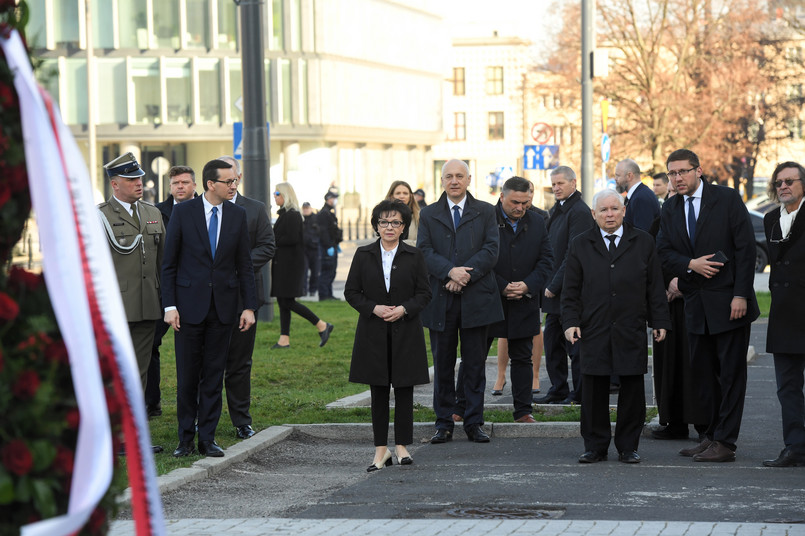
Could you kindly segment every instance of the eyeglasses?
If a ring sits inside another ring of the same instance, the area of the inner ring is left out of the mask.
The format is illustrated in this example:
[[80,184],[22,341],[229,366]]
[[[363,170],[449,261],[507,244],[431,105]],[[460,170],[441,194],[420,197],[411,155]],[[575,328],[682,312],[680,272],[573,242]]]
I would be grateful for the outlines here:
[[775,230],[779,230],[779,235],[782,236],[782,231],[781,226],[778,219],[772,228],[768,242],[775,244],[784,243],[788,241],[790,237],[790,231],[788,236],[777,239],[773,238],[775,234]]
[[668,171],[667,174],[669,178],[674,178],[674,177],[686,175],[686,174],[695,169],[696,168],[691,168],[687,169],[684,169],[672,171]]
[[388,221],[390,220],[378,220],[378,227],[385,228],[389,226],[390,226],[395,229],[400,228],[403,224],[403,222],[398,220]]
[[215,179],[213,182],[226,184],[229,187],[238,183],[238,179],[221,180]]
[[800,180],[801,179],[792,179],[788,178],[790,179],[775,180],[773,183],[774,187],[778,189],[782,187],[783,183],[787,186],[791,187],[794,183]]

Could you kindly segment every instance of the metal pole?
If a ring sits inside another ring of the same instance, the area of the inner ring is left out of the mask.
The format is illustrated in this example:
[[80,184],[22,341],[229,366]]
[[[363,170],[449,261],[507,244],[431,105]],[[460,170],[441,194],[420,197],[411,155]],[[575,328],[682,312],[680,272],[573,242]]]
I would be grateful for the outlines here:
[[[243,121],[242,164],[244,178],[244,194],[248,197],[259,200],[270,206],[268,196],[270,190],[268,134],[266,112],[266,100],[263,25],[263,0],[234,0],[240,9],[240,16],[242,41],[241,46],[243,86]],[[258,319],[262,321],[270,321],[273,317],[273,307],[264,307],[259,310]],[[262,273],[270,289],[270,274],[267,265]]]
[[581,185],[582,197],[589,206],[592,202],[594,191],[594,170],[592,129],[593,117],[592,59],[594,47],[594,0],[582,0],[582,80],[582,154]]
[[87,63],[86,67],[87,75],[87,104],[88,108],[87,117],[89,173],[90,181],[93,187],[103,191],[102,187],[99,188],[96,183],[97,177],[97,151],[96,136],[95,91],[95,64],[91,8],[91,0],[85,0],[86,48]]

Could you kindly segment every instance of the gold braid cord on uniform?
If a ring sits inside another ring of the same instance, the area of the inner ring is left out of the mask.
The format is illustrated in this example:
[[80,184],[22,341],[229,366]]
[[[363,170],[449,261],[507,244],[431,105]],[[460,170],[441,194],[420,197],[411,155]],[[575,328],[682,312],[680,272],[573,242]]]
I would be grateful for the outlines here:
[[143,237],[141,233],[136,235],[131,245],[125,246],[119,244],[112,228],[107,218],[102,211],[98,210],[98,213],[107,235],[110,246],[116,251],[121,254],[126,255],[130,254],[141,244]]

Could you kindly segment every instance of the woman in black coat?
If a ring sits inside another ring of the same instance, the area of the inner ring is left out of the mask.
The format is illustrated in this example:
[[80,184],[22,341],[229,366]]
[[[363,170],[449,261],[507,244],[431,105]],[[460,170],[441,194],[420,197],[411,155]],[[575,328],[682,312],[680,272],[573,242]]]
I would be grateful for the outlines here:
[[276,204],[281,207],[278,213],[278,218],[273,227],[277,248],[272,263],[272,286],[271,295],[277,298],[280,315],[280,338],[271,349],[285,349],[290,347],[290,330],[291,312],[295,312],[317,327],[320,338],[320,347],[325,345],[333,329],[333,325],[321,320],[305,306],[296,302],[295,298],[305,295],[304,282],[305,257],[303,231],[304,226],[295,192],[289,183],[284,182],[277,185],[274,197]]
[[375,456],[367,471],[371,472],[392,464],[388,441],[390,385],[394,385],[395,399],[395,433],[396,455],[401,466],[414,463],[405,446],[413,443],[413,385],[429,383],[429,377],[423,327],[419,314],[430,301],[431,294],[424,257],[420,251],[399,240],[412,218],[410,209],[398,201],[384,200],[373,209],[371,222],[374,229],[381,237],[376,243],[357,248],[345,286],[345,298],[360,314],[356,330],[349,378],[351,382],[369,384],[371,389],[371,409],[375,449]]

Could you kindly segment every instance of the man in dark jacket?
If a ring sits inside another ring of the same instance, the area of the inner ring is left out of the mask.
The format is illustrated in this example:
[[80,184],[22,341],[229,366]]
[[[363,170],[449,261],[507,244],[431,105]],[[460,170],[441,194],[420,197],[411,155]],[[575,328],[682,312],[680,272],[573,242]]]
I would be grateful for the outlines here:
[[[161,379],[160,368],[160,348],[163,337],[170,326],[160,317],[155,323],[155,332],[152,347],[145,393],[146,408],[148,417],[162,416],[160,383]],[[167,228],[174,205],[193,198],[197,195],[195,189],[195,174],[193,168],[186,166],[173,166],[168,171],[170,194],[164,201],[155,205],[162,214],[165,227]]]
[[580,463],[593,463],[606,460],[611,437],[609,411],[609,375],[618,375],[621,380],[614,442],[622,463],[640,463],[637,449],[646,414],[645,402],[644,375],[647,371],[647,348],[645,337],[647,322],[652,326],[655,340],[662,341],[671,325],[660,264],[651,235],[624,223],[625,210],[622,196],[614,190],[604,190],[594,196],[593,213],[597,226],[572,240],[568,254],[561,303],[561,315],[566,339],[580,346],[583,387],[581,410],[581,434],[584,439],[585,451],[579,458]]
[[[533,399],[535,403],[546,404],[550,403],[577,404],[581,402],[582,379],[579,364],[579,346],[565,340],[560,313],[560,298],[564,279],[565,259],[570,242],[575,236],[595,226],[590,209],[581,198],[581,193],[576,190],[576,176],[574,171],[566,166],[559,166],[551,172],[552,188],[557,201],[550,211],[550,217],[547,228],[554,257],[553,267],[545,288],[542,309],[546,314],[544,333],[545,360],[546,370],[551,381],[551,388],[545,396]],[[570,392],[568,382],[568,355],[570,356],[574,391]]]
[[703,172],[696,154],[686,148],[672,152],[667,161],[668,175],[679,193],[664,203],[657,246],[664,270],[676,277],[685,302],[686,325],[689,335],[692,374],[699,380],[699,403],[710,413],[710,423],[704,440],[697,446],[681,450],[680,455],[693,457],[696,462],[729,462],[735,460],[735,450],[741,422],[747,382],[747,355],[751,323],[760,315],[753,287],[756,247],[753,229],[746,207],[735,189],[710,184],[702,179]]
[[505,319],[489,327],[489,347],[494,337],[507,338],[514,407],[513,417],[516,422],[536,422],[531,414],[532,396],[531,391],[533,378],[532,363],[533,337],[540,333],[540,294],[550,273],[553,262],[553,256],[543,218],[537,213],[526,209],[531,201],[530,184],[522,177],[512,177],[504,183],[496,210],[496,214],[500,236],[500,251],[494,271]]
[[342,232],[338,226],[338,222],[335,212],[335,204],[338,194],[329,190],[325,195],[325,204],[317,215],[320,235],[320,252],[321,266],[318,284],[319,301],[338,299],[333,296],[333,283],[336,274],[339,245],[342,239]]
[[482,430],[484,397],[487,326],[502,319],[503,313],[493,272],[499,249],[499,236],[494,206],[475,199],[466,191],[472,179],[465,161],[452,159],[442,167],[442,182],[445,192],[438,201],[424,208],[420,214],[417,244],[426,259],[433,298],[422,314],[423,324],[429,328],[434,359],[434,409],[436,413],[436,434],[431,438],[431,443],[443,443],[452,439],[456,409],[456,392],[454,374],[459,337],[462,349],[463,387],[466,403],[463,419],[465,432],[472,442],[489,442],[489,436]]
[[624,159],[617,163],[615,170],[615,178],[617,185],[623,188],[628,193],[625,201],[626,211],[624,218],[624,223],[648,232],[652,225],[660,216],[660,204],[652,190],[641,181],[639,167],[633,159]]
[[805,363],[805,339],[802,335],[802,318],[805,313],[805,289],[802,284],[805,267],[805,216],[799,215],[805,196],[805,168],[794,162],[785,162],[778,165],[771,178],[769,190],[772,198],[781,202],[781,208],[765,214],[764,225],[769,248],[771,271],[769,282],[771,294],[771,304],[766,341],[766,353],[773,353],[777,386],[777,394],[781,406],[784,448],[776,459],[763,461],[763,465],[769,467],[805,466],[805,398],[803,394]]

